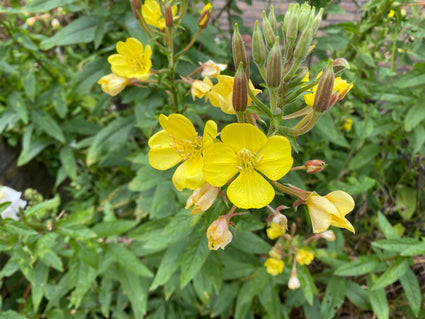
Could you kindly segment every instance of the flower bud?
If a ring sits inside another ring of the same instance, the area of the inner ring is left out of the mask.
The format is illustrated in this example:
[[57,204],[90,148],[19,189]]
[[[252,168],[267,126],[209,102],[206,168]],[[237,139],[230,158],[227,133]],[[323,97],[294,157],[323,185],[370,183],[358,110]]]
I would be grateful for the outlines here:
[[229,219],[225,216],[220,216],[211,224],[207,230],[207,237],[209,242],[207,247],[211,250],[216,250],[220,248],[223,249],[231,242],[232,238],[232,234],[229,229]]
[[173,14],[171,5],[169,3],[165,3],[164,8],[164,14],[165,24],[167,28],[172,28],[174,24],[173,19]]
[[295,60],[299,63],[303,62],[309,53],[312,40],[312,33],[310,28],[306,27],[302,32],[299,40],[296,46],[294,53]]
[[274,6],[272,6],[271,5],[269,14],[268,19],[271,25],[273,31],[276,36],[277,34],[277,23],[276,18],[274,12]]
[[285,228],[287,231],[288,227],[288,220],[286,216],[282,214],[278,213],[279,214],[275,214],[272,219],[272,223],[274,223],[279,226]]
[[273,28],[270,22],[266,16],[266,14],[264,10],[263,13],[263,17],[262,24],[263,22],[262,28],[263,26],[263,31],[266,41],[267,47],[270,48],[274,45],[276,37],[276,35],[273,30]]
[[338,58],[332,62],[333,68],[334,73],[336,74],[346,69],[350,69],[350,66],[347,60],[343,58]]
[[300,286],[300,282],[297,276],[296,270],[294,268],[292,272],[288,283],[288,288],[292,290],[298,289]]
[[192,215],[200,213],[205,211],[212,206],[216,199],[220,189],[219,187],[215,187],[209,184],[210,183],[206,183],[201,187],[196,189],[193,193],[188,199],[185,208],[187,209],[194,205],[194,207],[191,213]]
[[128,78],[122,77],[120,77],[112,73],[110,74],[102,77],[97,83],[101,85],[102,90],[106,93],[112,96],[115,96],[121,92],[127,86],[129,82]]
[[279,37],[276,37],[276,41],[271,50],[268,57],[266,71],[266,82],[268,87],[275,88],[280,86],[282,71],[282,57],[279,45]]
[[262,66],[265,64],[266,58],[266,50],[263,38],[263,36],[260,30],[258,21],[256,21],[255,26],[253,33],[252,40],[252,56],[254,61],[257,65],[258,66]]
[[200,19],[199,17],[198,23],[198,27],[203,29],[207,27],[210,17],[211,17],[212,7],[211,3],[209,3],[205,5],[201,12]]
[[141,0],[130,0],[131,7],[134,15],[137,20],[139,20],[141,17],[140,12],[142,7]]
[[307,3],[303,3],[305,4],[302,4],[300,9],[297,10],[295,14],[297,14],[299,19],[298,22],[298,27],[300,31],[303,31],[305,27],[306,29],[311,15],[311,7]]
[[321,233],[320,232],[320,236],[324,239],[328,241],[335,241],[335,235],[333,231],[332,230],[328,230],[326,231],[325,231]]
[[299,7],[298,4],[290,4],[284,18],[283,29],[286,41],[291,46],[297,37],[298,33],[298,16],[295,12],[294,14],[295,8],[295,7]]
[[233,59],[235,67],[235,68],[239,67],[239,66],[242,61],[244,69],[246,68],[247,63],[246,56],[247,56],[244,43],[241,35],[239,32],[237,23],[236,22],[232,39],[232,43]]
[[60,23],[58,19],[54,18],[53,20],[52,18],[51,25],[53,29],[55,29],[59,27],[60,25]]
[[30,17],[25,20],[27,21],[25,21],[28,26],[33,26],[34,24],[37,20],[37,18],[35,17]]
[[248,101],[248,96],[247,87],[248,83],[247,80],[246,75],[243,68],[243,63],[241,62],[235,75],[233,85],[232,98],[232,102],[235,112],[244,112],[246,109]]
[[281,260],[273,258],[269,258],[265,261],[264,265],[267,269],[267,272],[272,275],[275,276],[283,272],[284,264],[285,263]]
[[296,254],[296,261],[300,264],[304,265],[308,265],[313,261],[314,257],[314,255],[308,251],[303,249],[299,249]]
[[316,34],[321,22],[323,13],[323,8],[320,8],[319,12],[314,18],[312,23],[312,27],[313,37]]
[[331,106],[331,101],[335,79],[334,78],[333,67],[330,61],[324,69],[320,78],[315,96],[314,98],[313,109],[318,112],[322,113],[328,110]]
[[323,171],[323,170],[326,166],[326,164],[324,161],[320,160],[308,160],[310,161],[305,162],[304,166],[305,166],[306,173],[311,174],[317,173]]
[[40,19],[43,20],[44,22],[48,22],[50,20],[51,16],[49,13],[46,13],[42,15],[41,14]]

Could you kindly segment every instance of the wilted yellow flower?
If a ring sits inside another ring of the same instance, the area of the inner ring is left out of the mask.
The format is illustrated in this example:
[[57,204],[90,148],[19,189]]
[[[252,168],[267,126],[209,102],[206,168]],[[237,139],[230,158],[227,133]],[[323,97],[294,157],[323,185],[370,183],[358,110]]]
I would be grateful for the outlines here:
[[208,62],[202,63],[201,64],[201,74],[203,77],[216,78],[219,76],[221,71],[225,70],[227,66],[226,64],[218,64],[211,60],[206,61]]
[[198,21],[198,27],[201,28],[206,28],[208,24],[208,22],[211,16],[212,9],[212,5],[211,3],[207,3],[202,10],[201,13],[200,17]]
[[300,282],[297,276],[297,273],[293,271],[291,274],[288,284],[288,288],[292,290],[298,289],[300,286]]
[[197,80],[193,81],[192,85],[191,86],[191,94],[194,101],[195,97],[202,98],[207,96],[213,86],[213,84],[210,79],[207,76],[203,81]]
[[327,231],[320,233],[320,236],[324,239],[328,241],[335,241],[335,235],[333,231],[331,230],[327,230]]
[[37,20],[37,17],[33,17],[35,16],[31,17],[30,17],[25,20],[27,21],[25,21],[28,26],[33,26]]
[[[157,0],[146,0],[142,6],[141,10],[143,18],[146,22],[148,24],[157,28],[161,30],[164,30],[166,26],[164,17],[163,16],[160,6]],[[177,6],[175,5],[173,6],[172,7],[172,12],[173,18],[177,13]],[[160,0],[158,1],[162,1],[164,0]]]
[[149,78],[150,74],[150,69],[152,64],[150,59],[152,52],[151,47],[146,44],[145,49],[140,41],[135,38],[128,38],[125,42],[119,41],[116,46],[117,54],[110,55],[108,61],[111,65],[111,69],[113,73],[120,77],[135,78],[142,80]]
[[204,185],[196,189],[193,193],[188,199],[186,205],[186,209],[190,208],[193,205],[195,205],[192,211],[192,215],[205,211],[213,204],[216,199],[220,189],[211,185],[206,182]]
[[[331,102],[331,106],[339,101],[350,91],[353,86],[353,84],[352,83],[348,83],[340,77],[336,77],[334,81],[333,92]],[[312,88],[312,92],[305,95],[304,94],[305,103],[309,106],[313,107],[315,97],[318,86],[319,85],[317,85]],[[304,77],[303,82],[308,82],[308,73],[305,78]],[[320,72],[317,77],[318,78],[321,76],[322,72]]]
[[343,126],[343,127],[346,131],[350,131],[352,128],[352,120],[349,118],[347,118],[344,123]]
[[314,257],[314,255],[308,251],[303,249],[299,249],[296,254],[296,259],[298,263],[304,265],[308,265],[313,261]]
[[121,92],[128,85],[129,81],[127,78],[123,77],[116,76],[116,75],[112,73],[102,77],[97,83],[101,85],[102,90],[106,93],[112,96],[115,96]]
[[284,264],[285,263],[281,260],[273,258],[267,258],[267,259],[264,264],[267,268],[267,272],[272,275],[275,276],[283,272]]
[[149,157],[149,162],[152,167],[161,170],[165,170],[170,168],[181,162],[183,162],[176,170],[172,179],[175,186],[180,191],[186,188],[194,190],[204,185],[206,181],[203,176],[203,162],[202,153],[207,146],[214,143],[214,140],[217,134],[217,126],[215,122],[211,120],[206,123],[203,137],[199,137],[193,125],[185,116],[178,114],[172,114],[167,117],[161,113],[159,121],[163,129],[155,134],[149,139],[148,144],[150,146]]
[[283,227],[278,225],[273,222],[271,222],[270,227],[266,230],[268,238],[272,240],[277,238],[286,233],[286,229]]
[[231,242],[232,238],[232,234],[229,229],[229,219],[225,216],[220,216],[211,224],[207,230],[208,246],[210,250],[216,250],[220,248],[223,249]]
[[320,196],[314,193],[305,201],[311,218],[313,230],[314,233],[321,233],[328,229],[329,225],[347,229],[354,233],[355,233],[354,227],[352,225],[344,216],[354,209],[355,205],[353,198],[348,194],[342,191],[335,191],[324,196]]
[[[232,96],[234,77],[223,75],[217,75],[218,83],[215,85],[213,87],[208,95],[208,99],[213,106],[221,108],[224,113],[231,114],[235,114],[232,103]],[[249,87],[255,95],[263,91],[255,89],[251,81],[249,81]],[[251,100],[248,96],[248,106],[251,105]]]
[[291,154],[291,146],[286,137],[276,135],[267,138],[265,134],[252,124],[240,123],[234,123],[226,126],[221,133],[221,138],[222,142],[215,143],[205,149],[204,156],[204,176],[208,183],[217,187],[220,187],[224,185],[237,174],[239,174],[235,180],[231,182],[227,190],[227,194],[229,199],[235,206],[246,209],[253,208],[261,208],[267,205],[273,200],[275,193],[274,189],[269,183],[258,171],[265,175],[269,179],[274,181],[283,177],[289,170],[293,164],[293,160]]
[[58,19],[54,18],[53,20],[52,18],[51,24],[52,28],[56,29],[57,28],[60,26],[60,21]]

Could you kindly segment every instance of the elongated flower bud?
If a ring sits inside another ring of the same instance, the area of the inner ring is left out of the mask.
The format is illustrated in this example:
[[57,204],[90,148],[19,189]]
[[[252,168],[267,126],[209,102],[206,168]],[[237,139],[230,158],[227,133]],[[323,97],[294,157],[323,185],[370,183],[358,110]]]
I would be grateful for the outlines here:
[[312,23],[312,27],[313,35],[315,35],[316,34],[321,22],[323,13],[323,8],[320,8],[319,13],[314,18]]
[[323,170],[326,166],[326,164],[324,161],[320,160],[308,160],[310,161],[306,161],[304,165],[305,167],[306,173],[311,174],[317,173],[323,171]]
[[303,62],[307,56],[309,52],[312,40],[312,35],[311,28],[307,27],[305,27],[301,35],[297,45],[295,49],[294,54],[296,61],[299,63]]
[[262,33],[260,30],[258,21],[256,21],[255,26],[253,33],[252,40],[252,54],[254,62],[259,66],[263,66],[266,60],[266,50],[264,42]]
[[334,81],[334,74],[331,60],[324,69],[320,78],[315,96],[313,105],[313,109],[318,112],[322,113],[326,111],[330,108],[331,104],[331,100],[333,91]]
[[266,15],[265,11],[263,11],[263,21],[262,19],[263,26],[263,30],[267,45],[268,48],[270,49],[273,45],[275,41],[276,35],[273,30],[272,26]]
[[142,5],[140,0],[130,0],[130,2],[133,13],[137,20],[142,16],[140,14]]
[[279,37],[276,37],[276,41],[271,50],[268,57],[266,71],[266,82],[269,87],[274,88],[280,86],[282,70],[282,59],[281,52],[279,46]]
[[207,27],[208,25],[209,20],[211,16],[212,9],[212,5],[209,3],[205,5],[201,12],[200,19],[199,17],[198,23],[198,27],[203,29]]
[[173,20],[173,14],[171,5],[168,3],[167,2],[164,6],[164,15],[165,23],[167,28],[172,28],[174,23]]
[[232,102],[235,112],[245,112],[248,102],[248,97],[247,86],[248,84],[244,69],[243,68],[243,63],[241,62],[235,75],[234,81],[233,83]]
[[[293,10],[289,11],[289,9],[285,16],[283,27],[283,29],[286,41],[287,41],[288,45],[292,46],[293,41],[294,42],[298,35],[298,15],[294,14]],[[297,4],[294,5],[298,6]]]
[[335,60],[334,60],[332,64],[333,66],[333,70],[335,74],[336,74],[344,70],[345,69],[350,69],[350,66],[347,60],[343,58],[339,58]]
[[277,23],[276,18],[274,12],[274,6],[271,6],[268,18],[269,21],[273,30],[274,34],[277,35]]
[[241,62],[242,62],[245,70],[247,62],[246,60],[246,56],[247,56],[244,43],[241,35],[239,32],[237,23],[236,22],[232,40],[232,45],[233,57],[235,68],[238,67]]
[[311,10],[311,6],[306,3],[304,3],[301,7],[296,14],[298,15],[299,19],[298,26],[300,31],[301,31],[306,27],[307,27],[310,16]]

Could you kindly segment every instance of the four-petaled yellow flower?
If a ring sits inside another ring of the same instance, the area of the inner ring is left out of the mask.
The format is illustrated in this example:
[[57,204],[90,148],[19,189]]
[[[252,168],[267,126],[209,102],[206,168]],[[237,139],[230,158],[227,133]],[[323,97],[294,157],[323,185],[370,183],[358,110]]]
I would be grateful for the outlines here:
[[236,174],[240,173],[235,180],[231,182],[227,190],[227,194],[229,199],[235,206],[246,209],[253,208],[261,208],[267,205],[273,200],[275,193],[274,189],[270,184],[259,172],[263,174],[271,180],[275,181],[283,177],[290,169],[293,163],[291,152],[291,147],[289,142],[284,136],[272,136],[267,138],[265,134],[252,124],[236,123],[225,126],[221,133],[221,138],[222,142],[215,143],[209,146],[204,152],[204,176],[208,183],[217,187],[221,187],[231,180]]
[[[157,28],[161,30],[164,30],[166,26],[165,22],[158,0],[146,0],[142,6],[141,11],[143,18],[147,24],[148,24]],[[172,12],[173,18],[177,13],[177,6],[175,5],[173,6],[172,7]],[[164,0],[159,0],[159,1],[163,1]]]
[[313,261],[314,257],[314,255],[308,251],[303,249],[299,249],[296,254],[296,261],[300,264],[304,265],[308,265]]
[[208,94],[213,86],[213,84],[210,79],[207,76],[203,81],[197,80],[193,81],[192,85],[191,86],[191,94],[194,101],[195,97],[200,98],[207,97]]
[[210,250],[216,250],[220,248],[223,249],[231,242],[232,238],[232,234],[229,229],[229,221],[228,217],[224,216],[220,216],[211,224],[207,230],[208,246]]
[[271,222],[270,227],[266,230],[268,238],[272,240],[277,238],[286,233],[286,229],[283,227],[278,225],[273,222]]
[[[341,76],[334,79],[333,93],[331,101],[331,105],[335,104],[336,103],[342,99],[352,88],[353,87],[353,83],[347,83],[347,80],[342,80]],[[305,95],[304,94],[305,103],[309,106],[313,107],[315,95],[318,87],[318,85],[317,85],[312,88],[312,92]],[[307,74],[305,78],[304,77],[303,82],[308,82],[309,79]],[[318,78],[321,76],[322,72],[320,72],[317,77]]]
[[203,137],[199,137],[193,125],[185,116],[178,114],[172,114],[167,117],[161,113],[159,121],[163,129],[155,134],[149,139],[148,144],[150,146],[149,157],[149,162],[152,167],[161,170],[165,170],[170,168],[181,162],[183,162],[177,169],[174,174],[172,179],[175,186],[180,191],[186,188],[194,190],[204,185],[206,181],[203,176],[203,161],[202,154],[204,150],[208,145],[213,144],[217,134],[217,126],[215,122],[211,120],[206,123]]
[[282,260],[273,258],[267,258],[267,259],[264,264],[267,268],[267,272],[272,275],[275,276],[283,272],[284,264],[284,263]]
[[101,89],[106,93],[112,96],[115,96],[121,92],[127,86],[129,82],[128,78],[124,77],[120,77],[112,73],[102,77],[97,83],[101,85]]
[[314,193],[305,201],[311,218],[313,230],[314,233],[321,233],[328,229],[329,225],[347,229],[354,233],[355,233],[354,227],[352,225],[345,217],[345,215],[352,211],[355,207],[355,203],[352,197],[348,194],[342,191],[335,191],[324,196],[320,196]]
[[117,54],[109,55],[108,61],[111,65],[111,69],[114,74],[120,77],[135,78],[141,80],[145,80],[150,77],[151,59],[152,50],[149,45],[144,46],[135,38],[128,38],[125,42],[119,41],[116,46]]
[[194,207],[191,214],[193,215],[207,210],[213,204],[216,199],[220,189],[211,185],[206,182],[204,185],[196,189],[193,193],[188,199],[185,208],[187,209],[194,205]]
[[[221,108],[224,113],[231,114],[235,114],[232,103],[232,97],[234,77],[223,75],[217,75],[218,83],[215,85],[213,87],[208,95],[208,99],[213,106]],[[250,79],[249,86],[253,93],[256,95],[263,91],[255,89]],[[251,105],[251,100],[248,96],[248,106]]]

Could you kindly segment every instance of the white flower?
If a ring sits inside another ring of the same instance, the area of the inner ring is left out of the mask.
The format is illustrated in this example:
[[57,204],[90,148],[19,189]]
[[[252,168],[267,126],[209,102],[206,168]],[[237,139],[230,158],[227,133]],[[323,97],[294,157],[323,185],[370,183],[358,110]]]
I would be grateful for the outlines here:
[[226,69],[227,65],[225,64],[218,64],[211,60],[208,60],[208,61],[204,63],[200,63],[202,72],[201,73],[203,77],[216,78],[219,74],[220,76],[220,72]]
[[27,202],[21,199],[20,198],[22,193],[15,190],[11,188],[4,186],[0,188],[0,204],[6,202],[11,202],[10,206],[5,210],[1,213],[1,217],[4,218],[9,218],[13,219],[18,220],[18,216],[19,208],[24,208]]

